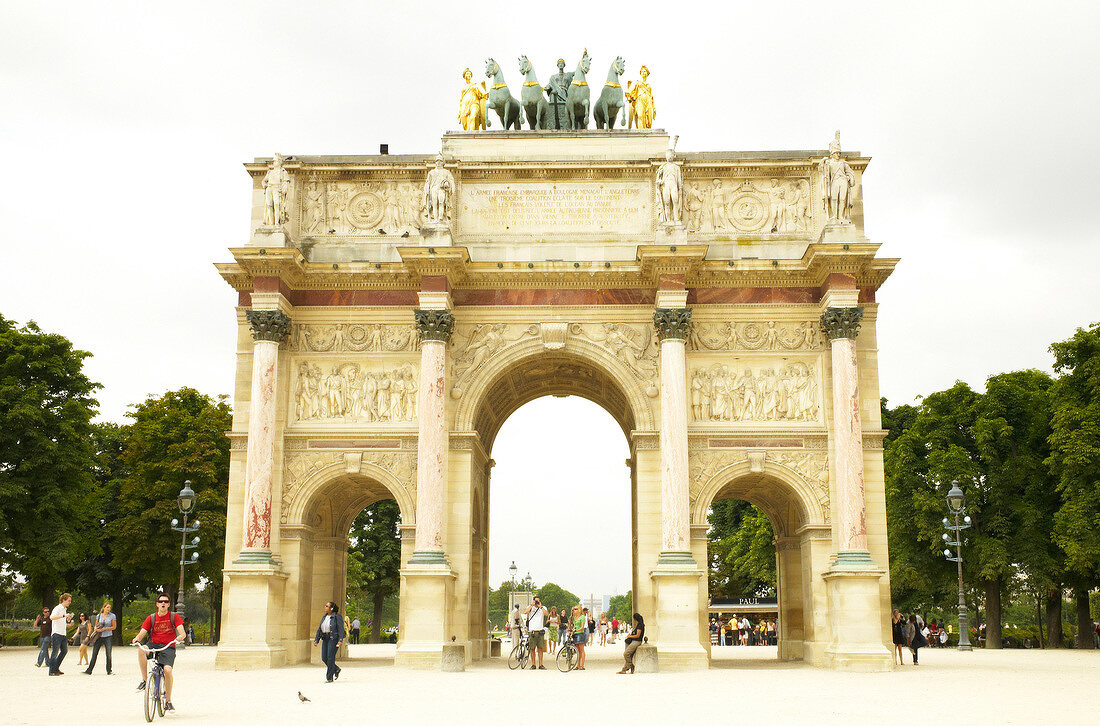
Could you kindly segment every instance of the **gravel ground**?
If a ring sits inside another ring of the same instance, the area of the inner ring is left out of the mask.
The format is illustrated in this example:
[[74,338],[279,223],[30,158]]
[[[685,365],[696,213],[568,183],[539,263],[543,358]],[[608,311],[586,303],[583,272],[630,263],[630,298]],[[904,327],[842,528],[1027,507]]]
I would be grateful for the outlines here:
[[[622,646],[593,647],[587,671],[562,674],[548,664],[547,672],[509,672],[502,658],[480,663],[461,674],[413,671],[392,668],[393,645],[355,645],[338,683],[324,684],[322,666],[297,666],[265,671],[215,672],[213,647],[192,647],[177,656],[178,681],[171,720],[199,724],[306,723],[506,724],[516,726],[529,716],[533,722],[675,724],[863,724],[949,723],[953,726],[973,724],[1095,724],[1100,722],[1100,652],[1014,650],[961,652],[923,649],[920,667],[908,665],[883,674],[848,674],[774,661],[774,647],[718,648],[712,669],[703,672],[618,675]],[[81,675],[75,648],[70,650],[61,677],[47,678],[46,669],[33,667],[37,648],[0,649],[0,722],[18,724],[144,723],[134,648],[115,649],[115,676],[107,677],[98,663],[95,676]],[[313,702],[298,702],[298,690]]]

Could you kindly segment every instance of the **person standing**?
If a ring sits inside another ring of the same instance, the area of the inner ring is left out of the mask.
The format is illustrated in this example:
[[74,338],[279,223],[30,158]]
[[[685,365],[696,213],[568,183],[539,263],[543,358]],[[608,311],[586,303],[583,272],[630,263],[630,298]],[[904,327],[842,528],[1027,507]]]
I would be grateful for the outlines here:
[[550,608],[549,621],[549,630],[548,637],[550,654],[554,656],[559,640],[560,622],[561,620],[555,605]]
[[607,646],[607,638],[609,625],[606,613],[601,613],[598,625],[599,638],[601,646]]
[[587,620],[587,625],[589,637],[588,638],[588,642],[595,643],[596,625],[596,621],[594,615],[585,608],[584,610]]
[[84,613],[80,613],[77,627],[72,639],[73,644],[79,647],[78,665],[85,664],[88,662],[88,652],[87,648],[88,640],[91,634],[90,623]]
[[341,670],[336,664],[336,654],[345,636],[344,622],[335,603],[330,601],[324,605],[324,613],[318,626],[313,645],[321,644],[321,658],[327,667],[326,674],[326,682],[330,683],[339,678]]
[[611,622],[611,643],[614,644],[617,640],[618,632],[619,634],[620,623],[617,617],[613,616]]
[[531,603],[523,612],[526,617],[526,623],[529,635],[529,645],[531,665],[532,670],[540,669],[545,670],[543,663],[543,655],[545,648],[545,631],[548,615],[546,608],[542,606],[540,598],[536,595]]
[[629,673],[633,674],[635,669],[633,659],[635,652],[642,642],[645,630],[645,626],[642,617],[639,613],[634,613],[631,632],[625,637],[624,662],[624,667],[617,673],[622,674]]
[[909,623],[906,627],[906,641],[913,655],[913,665],[918,665],[918,652],[920,648],[927,645],[927,641],[922,632],[922,628],[916,615],[910,615],[909,619]]
[[112,658],[113,634],[117,625],[117,619],[115,614],[111,612],[111,602],[104,602],[100,612],[97,616],[95,623],[95,631],[98,635],[95,641],[90,662],[84,673],[91,676],[99,653],[102,647],[106,652],[106,673],[112,676]]
[[68,647],[67,636],[67,628],[73,617],[67,612],[67,608],[71,601],[70,593],[63,593],[59,603],[50,614],[52,632],[51,637],[52,648],[50,659],[50,676],[61,675],[60,666],[67,654]]
[[36,667],[40,667],[44,662],[48,662],[50,652],[52,629],[52,622],[50,619],[50,608],[44,608],[35,621],[34,626],[38,628],[40,632],[39,643],[39,652],[36,664]]
[[514,646],[518,644],[521,636],[521,624],[522,622],[519,602],[514,605],[509,625],[510,631],[511,641]]
[[354,644],[359,644],[361,623],[358,617],[357,617],[351,621],[351,632],[350,630],[351,642]]
[[573,631],[573,641],[577,648],[578,654],[578,664],[575,670],[584,670],[586,661],[585,646],[587,642],[588,636],[587,618],[580,605],[575,605],[572,610],[571,614]]

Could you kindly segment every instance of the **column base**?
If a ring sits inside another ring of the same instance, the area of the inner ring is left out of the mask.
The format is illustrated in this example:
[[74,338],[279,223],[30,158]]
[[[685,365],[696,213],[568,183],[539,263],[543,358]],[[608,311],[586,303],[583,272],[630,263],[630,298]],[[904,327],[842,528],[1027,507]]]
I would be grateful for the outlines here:
[[867,552],[839,552],[828,572],[823,574],[826,586],[832,640],[824,649],[823,660],[825,666],[839,670],[863,672],[889,671],[893,669],[893,660],[884,640],[879,581],[886,571],[878,568]]
[[654,618],[655,644],[657,649],[660,671],[665,672],[703,670],[709,668],[709,656],[700,641],[699,625],[699,578],[705,574],[689,556],[686,562],[665,564],[665,554],[682,555],[686,553],[661,553],[661,563],[650,573],[653,584],[655,608]]
[[275,563],[270,550],[264,549],[242,549],[237,558],[233,561],[233,565],[241,565],[247,567],[259,566],[264,567],[275,567]]
[[666,565],[687,566],[695,567],[697,563],[690,551],[661,551],[659,555],[658,564],[660,566]]
[[215,668],[222,670],[264,669],[285,665],[289,658],[279,629],[287,573],[271,561],[270,551],[266,553],[267,562],[248,563],[238,560],[222,571],[228,580],[223,598],[225,619],[222,625],[222,636],[215,659]]
[[[396,652],[395,666],[418,669],[441,669],[444,644],[452,644],[453,628],[451,617],[455,576],[440,553],[434,553],[444,560],[440,563],[417,563],[416,554],[400,572],[403,583],[402,596],[404,600],[402,607],[405,612],[404,627]],[[465,659],[469,660],[468,648]]]
[[450,568],[443,551],[414,551],[412,556],[409,560],[408,565],[415,565],[441,566]]

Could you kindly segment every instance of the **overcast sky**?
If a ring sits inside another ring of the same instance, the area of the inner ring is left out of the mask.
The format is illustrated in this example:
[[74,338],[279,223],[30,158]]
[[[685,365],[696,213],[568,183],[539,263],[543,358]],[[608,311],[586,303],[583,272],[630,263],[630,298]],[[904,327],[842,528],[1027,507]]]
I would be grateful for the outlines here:
[[[650,68],[660,127],[680,136],[680,150],[822,149],[839,127],[844,147],[874,157],[864,179],[866,232],[902,263],[880,292],[879,342],[882,392],[895,404],[949,386],[958,378],[979,387],[990,374],[1027,367],[1049,368],[1047,345],[1098,319],[1097,170],[1100,121],[1098,5],[1091,2],[758,3],[564,4],[265,2],[5,3],[0,8],[0,131],[6,168],[0,178],[1,314],[21,323],[32,319],[94,354],[85,370],[105,387],[98,393],[104,418],[119,420],[130,403],[187,384],[213,394],[230,392],[234,373],[235,296],[211,266],[248,241],[250,181],[240,164],[260,155],[374,153],[383,141],[393,153],[434,153],[442,131],[454,128],[461,70],[469,65],[480,78],[486,56],[496,57],[513,86],[520,81],[514,58],[526,53],[543,79],[562,55],[572,67],[587,46],[595,75],[622,54],[631,80],[643,62]],[[491,579],[500,582],[511,559],[539,581],[552,579],[579,593],[624,588],[629,584],[629,521],[616,514],[629,499],[623,436],[603,410],[557,400],[533,402],[506,424],[495,447]],[[598,506],[575,530],[589,554],[563,561],[549,551],[561,538],[552,498],[529,495],[523,467],[532,464],[546,480],[587,481]],[[524,535],[501,521],[521,517],[533,525]]]

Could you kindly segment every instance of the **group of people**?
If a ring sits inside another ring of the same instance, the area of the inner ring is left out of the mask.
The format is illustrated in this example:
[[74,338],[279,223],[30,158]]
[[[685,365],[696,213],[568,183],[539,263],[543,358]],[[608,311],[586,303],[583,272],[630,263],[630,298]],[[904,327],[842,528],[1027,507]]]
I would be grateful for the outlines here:
[[531,670],[545,670],[544,654],[548,651],[552,657],[568,640],[576,647],[578,656],[576,670],[586,670],[586,648],[590,643],[594,645],[598,636],[600,646],[616,643],[621,631],[625,632],[624,664],[618,674],[633,673],[635,668],[633,661],[635,652],[644,640],[645,622],[639,613],[634,613],[630,626],[614,617],[609,618],[607,613],[601,613],[598,619],[586,608],[576,604],[567,612],[554,606],[547,609],[536,595],[528,607],[521,610],[519,604],[515,605],[509,625],[513,643],[518,643],[524,631],[528,634]]
[[777,645],[777,623],[775,619],[767,620],[762,619],[754,625],[747,616],[741,616],[733,615],[730,619],[712,618],[710,624],[711,644],[719,646],[733,645],[752,646]]
[[933,619],[926,624],[922,617],[916,614],[911,614],[907,617],[895,609],[892,614],[892,641],[894,646],[893,657],[896,665],[904,665],[902,647],[908,647],[912,654],[913,665],[918,665],[919,649],[923,647],[946,647],[950,633],[950,626],[945,626]]
[[[54,609],[44,608],[33,624],[40,630],[39,647],[36,667],[48,664],[48,676],[62,676],[61,665],[67,656],[69,643],[79,648],[78,665],[88,664],[82,672],[91,676],[101,650],[105,651],[106,673],[113,676],[112,651],[114,634],[120,624],[110,602],[105,602],[92,621],[83,612],[78,615],[74,632],[69,636],[69,628],[74,622],[74,616],[68,610],[72,600],[71,594],[63,593]],[[186,642],[188,636],[185,622],[179,614],[170,612],[171,601],[167,594],[159,593],[156,600],[158,610],[146,618],[132,642],[135,646],[149,636],[152,648],[138,651],[138,660],[142,678],[137,690],[146,688],[148,661],[154,658],[164,667],[166,710],[175,710],[171,702],[176,643]],[[88,656],[88,647],[93,647],[90,660]]]

